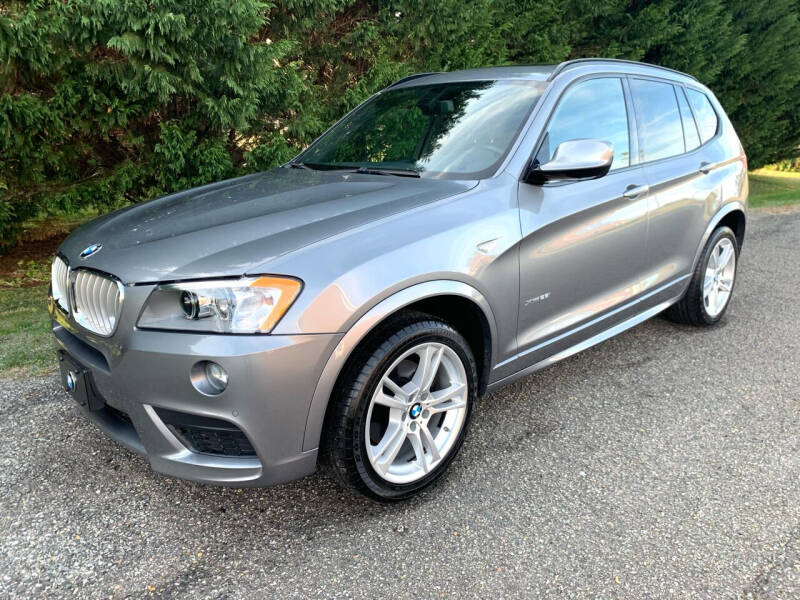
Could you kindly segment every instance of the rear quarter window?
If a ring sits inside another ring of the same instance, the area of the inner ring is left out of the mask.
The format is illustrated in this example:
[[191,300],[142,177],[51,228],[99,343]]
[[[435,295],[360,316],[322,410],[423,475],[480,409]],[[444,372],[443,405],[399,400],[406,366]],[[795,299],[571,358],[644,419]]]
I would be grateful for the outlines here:
[[718,126],[718,117],[708,97],[703,93],[699,91],[691,89],[686,89],[688,98],[694,112],[700,133],[702,144],[711,139],[716,133]]

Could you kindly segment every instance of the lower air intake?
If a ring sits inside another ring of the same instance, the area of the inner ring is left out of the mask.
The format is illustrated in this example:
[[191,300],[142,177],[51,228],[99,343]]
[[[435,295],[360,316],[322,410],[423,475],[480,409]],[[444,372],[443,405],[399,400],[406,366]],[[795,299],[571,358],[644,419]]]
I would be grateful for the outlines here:
[[227,421],[164,409],[156,407],[156,412],[161,419],[187,448],[194,452],[211,455],[235,457],[255,457],[256,453],[249,440],[243,432],[235,425]]
[[191,450],[205,454],[240,457],[255,456],[255,451],[247,438],[238,428],[228,429],[216,429],[187,426],[173,426],[177,431],[188,443]]

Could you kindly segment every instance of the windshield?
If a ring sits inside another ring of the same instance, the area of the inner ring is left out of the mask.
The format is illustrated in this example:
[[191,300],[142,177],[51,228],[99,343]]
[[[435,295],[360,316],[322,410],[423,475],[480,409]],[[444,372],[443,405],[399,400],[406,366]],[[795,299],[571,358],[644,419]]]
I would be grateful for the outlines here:
[[545,86],[539,81],[477,81],[413,86],[381,92],[337,124],[295,160],[310,168],[327,169],[346,168],[415,174],[422,176],[467,179],[478,179],[492,175],[508,152]]

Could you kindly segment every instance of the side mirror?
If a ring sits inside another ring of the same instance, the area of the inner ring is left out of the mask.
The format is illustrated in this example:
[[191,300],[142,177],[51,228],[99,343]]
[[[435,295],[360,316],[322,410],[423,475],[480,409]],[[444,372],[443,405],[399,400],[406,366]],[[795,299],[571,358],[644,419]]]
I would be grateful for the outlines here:
[[551,160],[545,163],[532,166],[526,175],[525,181],[529,183],[543,183],[550,180],[559,179],[590,179],[602,177],[608,173],[613,160],[613,146],[608,142],[595,139],[578,139],[563,142],[559,144]]

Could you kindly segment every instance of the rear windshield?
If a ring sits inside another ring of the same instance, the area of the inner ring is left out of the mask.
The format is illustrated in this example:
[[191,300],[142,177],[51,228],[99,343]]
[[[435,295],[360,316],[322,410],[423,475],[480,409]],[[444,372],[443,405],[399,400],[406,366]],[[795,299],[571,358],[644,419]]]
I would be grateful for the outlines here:
[[372,98],[336,125],[295,160],[307,166],[320,169],[357,168],[386,169],[415,172],[424,177],[439,177],[457,179],[479,179],[492,175],[508,153],[546,84],[532,81],[474,81],[424,85],[387,90]]

